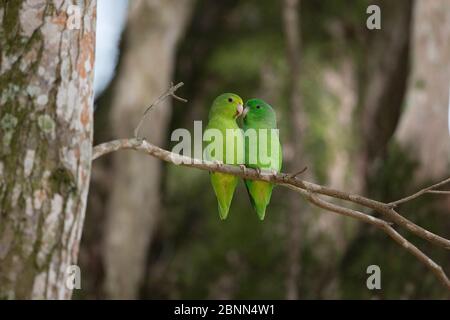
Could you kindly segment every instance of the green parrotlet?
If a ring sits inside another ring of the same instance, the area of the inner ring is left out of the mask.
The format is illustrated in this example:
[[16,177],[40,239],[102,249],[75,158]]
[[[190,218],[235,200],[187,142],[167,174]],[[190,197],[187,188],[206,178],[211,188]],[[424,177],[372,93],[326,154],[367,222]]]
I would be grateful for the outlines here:
[[[245,166],[260,170],[262,169],[279,172],[282,166],[282,151],[279,139],[278,131],[273,129],[277,129],[276,113],[270,105],[261,99],[251,99],[246,102],[243,114],[243,125],[245,140]],[[253,206],[260,220],[264,220],[266,209],[270,201],[272,192],[274,185],[268,182],[252,180],[245,180],[245,184]],[[250,142],[253,135],[253,142]]]
[[[242,131],[237,124],[236,119],[243,113],[243,100],[238,95],[231,93],[224,93],[216,98],[213,103],[209,113],[209,121],[203,136],[208,135],[208,130],[215,129],[209,132],[223,136],[215,142],[216,138],[209,140],[217,146],[217,150],[213,151],[205,149],[204,157],[208,160],[231,165],[242,165],[244,162],[243,138]],[[219,216],[224,221],[227,217],[235,189],[239,181],[239,177],[233,175],[214,172],[210,172],[211,181],[218,203]],[[227,128],[229,138],[227,143]]]

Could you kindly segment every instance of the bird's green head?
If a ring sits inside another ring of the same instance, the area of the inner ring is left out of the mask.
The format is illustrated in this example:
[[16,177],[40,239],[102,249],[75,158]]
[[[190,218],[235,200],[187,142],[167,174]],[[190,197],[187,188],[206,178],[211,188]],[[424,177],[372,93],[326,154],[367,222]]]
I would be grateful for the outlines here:
[[276,114],[272,107],[268,103],[261,99],[251,99],[246,102],[244,111],[243,112],[243,121],[245,126],[253,126],[269,128],[276,128]]
[[234,119],[238,117],[242,114],[243,110],[243,101],[241,97],[235,94],[231,93],[224,93],[217,97],[214,101],[209,114],[209,117],[216,116],[221,116],[227,118]]

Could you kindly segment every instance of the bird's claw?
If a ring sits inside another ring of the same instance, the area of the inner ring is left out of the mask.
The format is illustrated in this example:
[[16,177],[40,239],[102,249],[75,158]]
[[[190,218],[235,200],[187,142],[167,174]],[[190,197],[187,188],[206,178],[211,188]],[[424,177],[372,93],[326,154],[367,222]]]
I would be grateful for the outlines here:
[[145,136],[140,137],[142,136],[135,136],[135,139],[139,142],[143,142],[147,140]]
[[222,161],[218,160],[213,160],[213,163],[217,166],[222,167],[224,164]]
[[239,167],[242,171],[245,175],[247,173],[247,169],[245,165],[244,164],[240,164]]

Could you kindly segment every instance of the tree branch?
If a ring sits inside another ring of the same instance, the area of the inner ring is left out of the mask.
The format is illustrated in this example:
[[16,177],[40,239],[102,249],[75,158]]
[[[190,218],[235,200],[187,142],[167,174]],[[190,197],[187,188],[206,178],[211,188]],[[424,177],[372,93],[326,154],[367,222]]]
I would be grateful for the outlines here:
[[450,191],[448,190],[430,190],[425,193],[436,194],[442,194],[449,195],[450,193]]
[[175,92],[185,84],[181,82],[173,86],[173,82],[169,89],[155,100],[149,107],[147,107],[134,131],[134,138],[139,138],[139,131],[145,118],[148,113],[152,108],[160,103],[168,97],[171,96],[175,99],[182,102],[187,102],[187,100],[176,95]]
[[[384,216],[391,222],[406,229],[415,235],[450,251],[450,241],[423,228],[397,213],[391,205],[361,196],[345,192],[299,179],[291,174],[273,172],[264,170],[259,171],[241,166],[233,166],[220,163],[196,159],[173,153],[158,147],[144,140],[136,139],[121,139],[100,144],[93,148],[93,160],[112,152],[123,149],[131,149],[142,152],[159,159],[173,164],[186,166],[208,171],[226,173],[238,176],[247,179],[266,181],[287,187],[303,195],[311,203],[323,209],[339,214],[354,218],[377,227],[387,234],[431,270],[445,287],[450,290],[450,281],[442,268],[415,246],[393,229],[389,222],[366,213],[339,206],[320,199],[317,195],[322,195],[351,202],[372,210]],[[402,203],[416,198],[420,195],[448,182],[450,178],[443,181],[402,200],[396,203]]]
[[306,181],[297,179],[297,176],[306,171],[306,167],[302,170],[293,174],[277,173],[251,169],[244,166],[232,166],[219,163],[195,159],[170,152],[138,138],[139,130],[149,110],[170,96],[185,103],[186,100],[175,95],[175,91],[182,86],[182,82],[172,86],[144,111],[142,118],[134,131],[135,139],[124,139],[107,142],[94,147],[92,161],[101,156],[122,149],[131,149],[143,152],[149,155],[170,163],[210,171],[232,174],[247,179],[269,181],[273,183],[287,187],[301,194],[311,203],[320,208],[339,214],[357,219],[377,227],[387,234],[429,268],[450,291],[450,281],[441,267],[432,260],[419,249],[408,241],[392,228],[391,223],[363,212],[343,207],[323,200],[317,195],[322,195],[337,199],[348,201],[372,210],[382,215],[392,222],[406,229],[417,236],[450,251],[450,241],[419,226],[396,212],[394,208],[398,205],[414,199],[426,193],[448,194],[450,191],[440,191],[435,189],[450,182],[450,178],[423,189],[412,195],[388,204],[361,196],[341,191]]
[[434,190],[450,182],[450,178],[447,178],[447,179],[420,190],[417,192],[411,195],[396,201],[389,203],[389,205],[393,207],[398,206],[398,205],[412,200],[426,193],[434,193],[449,194],[450,192],[448,191],[442,191]]

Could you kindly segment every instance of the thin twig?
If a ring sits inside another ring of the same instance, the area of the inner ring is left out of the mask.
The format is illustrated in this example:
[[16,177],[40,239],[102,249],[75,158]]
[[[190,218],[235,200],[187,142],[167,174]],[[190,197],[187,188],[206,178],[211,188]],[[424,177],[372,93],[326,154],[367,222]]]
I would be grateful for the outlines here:
[[[267,181],[290,188],[304,195],[313,204],[330,211],[355,218],[374,225],[380,228],[423,263],[429,267],[446,288],[450,289],[450,281],[440,266],[411,243],[407,241],[396,231],[392,228],[389,222],[362,212],[338,206],[319,199],[316,195],[322,195],[351,202],[373,210],[381,214],[397,225],[403,227],[417,236],[443,248],[450,249],[450,241],[419,226],[399,214],[388,204],[360,196],[291,177],[292,175],[284,173],[273,173],[265,170],[261,172],[251,168],[242,169],[242,167],[229,165],[221,163],[196,159],[173,153],[158,147],[144,140],[134,139],[123,139],[103,143],[93,148],[93,161],[103,155],[122,149],[131,149],[139,151],[167,162],[208,171],[232,174],[246,179]],[[435,185],[443,185],[439,183]]]
[[169,89],[155,100],[149,107],[147,107],[134,131],[134,138],[139,138],[139,131],[147,114],[152,108],[160,103],[168,97],[171,96],[175,99],[182,102],[187,102],[187,100],[178,96],[175,94],[176,90],[177,90],[185,84],[181,82],[173,86],[173,82]]
[[391,202],[387,205],[394,207],[398,205],[412,200],[426,193],[438,193],[436,192],[429,192],[440,187],[450,182],[450,178],[447,178],[447,179],[420,190],[417,192],[411,195],[393,202]]
[[413,255],[434,273],[439,280],[443,283],[448,290],[450,290],[450,281],[442,268],[435,262],[414,245],[402,236],[389,224],[386,221],[370,216],[358,211],[338,206],[339,205],[332,204],[322,200],[313,193],[309,193],[307,196],[312,203],[326,210],[358,219],[375,226],[379,228],[405,249]]
[[427,193],[436,194],[441,194],[450,195],[450,191],[448,190],[431,190],[427,191]]
[[308,167],[306,165],[303,169],[291,175],[290,174],[290,178],[294,178],[297,177],[297,176],[302,174],[307,171]]

